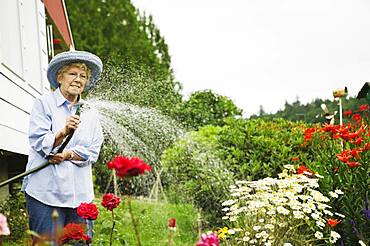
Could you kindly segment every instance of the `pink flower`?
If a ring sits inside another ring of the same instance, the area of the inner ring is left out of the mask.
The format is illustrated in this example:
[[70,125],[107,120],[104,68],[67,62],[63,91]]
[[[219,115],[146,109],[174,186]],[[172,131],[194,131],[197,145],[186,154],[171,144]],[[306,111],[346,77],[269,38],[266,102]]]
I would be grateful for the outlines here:
[[116,196],[112,193],[107,193],[109,194],[104,194],[103,197],[101,204],[104,207],[111,211],[119,205],[121,201],[121,198],[117,196]]
[[219,244],[218,235],[215,233],[211,233],[213,234],[202,234],[201,238],[196,244],[196,246],[219,246]]
[[0,235],[10,235],[10,231],[8,226],[7,219],[4,215],[0,213]]

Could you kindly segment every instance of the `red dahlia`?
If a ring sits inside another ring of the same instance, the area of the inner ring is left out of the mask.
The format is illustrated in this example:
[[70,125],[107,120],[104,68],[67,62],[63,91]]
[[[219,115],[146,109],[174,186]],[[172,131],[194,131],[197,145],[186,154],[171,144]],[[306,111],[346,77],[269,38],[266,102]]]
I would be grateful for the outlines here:
[[84,219],[95,220],[97,219],[99,212],[97,206],[93,203],[81,203],[77,209],[77,213],[80,217]]
[[101,203],[101,205],[111,211],[119,205],[121,201],[121,198],[111,193],[108,193],[103,195],[103,199]]
[[137,176],[140,174],[144,174],[146,170],[147,171],[151,171],[151,167],[145,163],[145,162],[140,159],[136,157],[117,156],[111,161],[107,163],[107,167],[110,169],[115,169],[116,171],[117,176],[122,177],[128,177]]

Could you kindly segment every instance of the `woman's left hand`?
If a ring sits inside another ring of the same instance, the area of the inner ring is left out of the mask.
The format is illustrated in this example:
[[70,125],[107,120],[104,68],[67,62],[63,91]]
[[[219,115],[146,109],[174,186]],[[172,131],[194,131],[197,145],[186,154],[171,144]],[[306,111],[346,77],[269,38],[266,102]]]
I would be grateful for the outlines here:
[[62,153],[58,153],[52,156],[49,160],[50,163],[55,164],[60,164],[62,162],[66,160],[70,160],[73,155],[68,151],[63,151]]

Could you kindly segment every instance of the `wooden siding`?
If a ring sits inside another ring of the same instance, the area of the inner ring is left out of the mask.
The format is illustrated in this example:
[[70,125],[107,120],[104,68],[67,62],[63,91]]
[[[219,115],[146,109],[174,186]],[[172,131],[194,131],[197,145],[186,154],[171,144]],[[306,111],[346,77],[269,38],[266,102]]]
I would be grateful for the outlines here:
[[1,114],[0,121],[0,149],[22,154],[28,154],[28,131],[29,117],[34,99],[39,96],[50,90],[46,75],[48,60],[46,40],[46,31],[45,12],[44,5],[41,0],[1,0],[0,17],[0,110]]

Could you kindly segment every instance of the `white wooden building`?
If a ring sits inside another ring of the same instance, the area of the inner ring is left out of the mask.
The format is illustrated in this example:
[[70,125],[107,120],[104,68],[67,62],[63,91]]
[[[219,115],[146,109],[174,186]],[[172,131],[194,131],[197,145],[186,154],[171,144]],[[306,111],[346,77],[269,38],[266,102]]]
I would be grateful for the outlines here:
[[[73,42],[64,1],[60,0],[0,0],[0,7],[0,180],[4,180],[24,170],[29,150],[28,135],[28,126],[31,109],[34,99],[50,90],[46,75],[48,60],[54,55],[53,37],[57,34],[62,38],[64,47],[73,47]],[[1,192],[2,196],[6,195],[9,187],[4,187]]]

